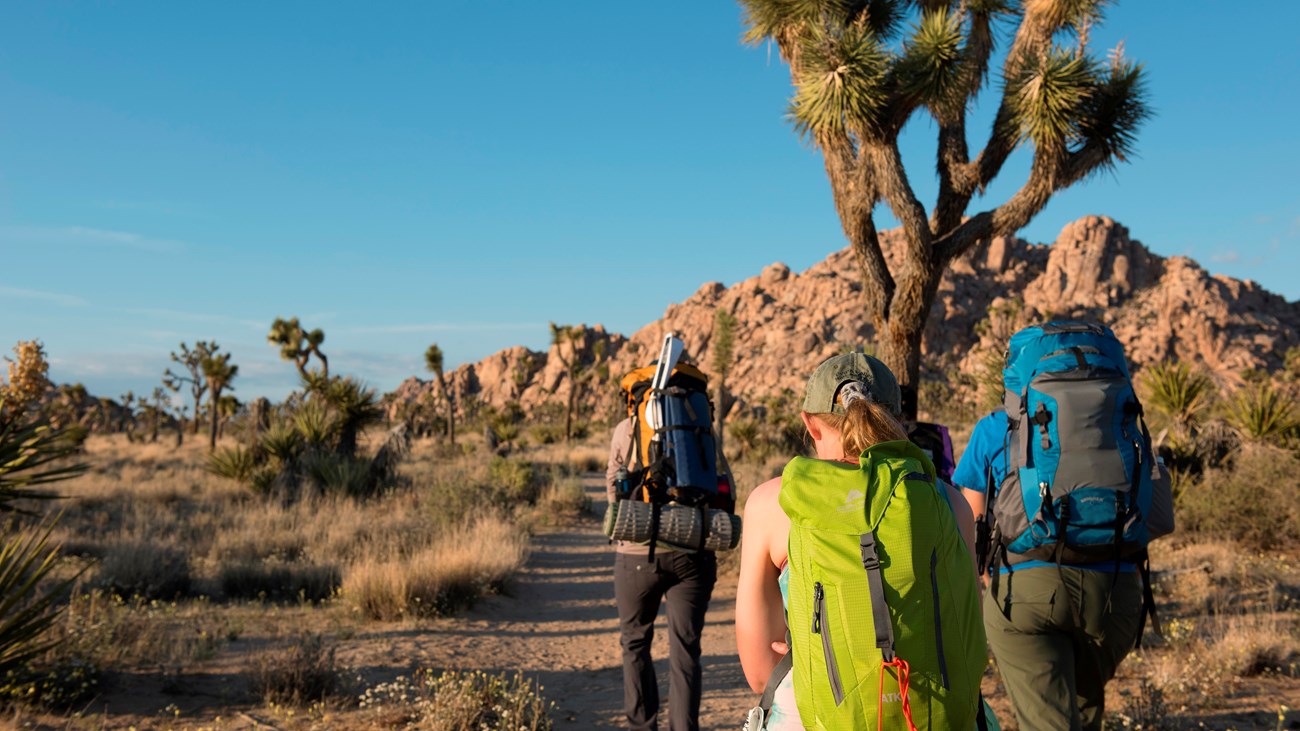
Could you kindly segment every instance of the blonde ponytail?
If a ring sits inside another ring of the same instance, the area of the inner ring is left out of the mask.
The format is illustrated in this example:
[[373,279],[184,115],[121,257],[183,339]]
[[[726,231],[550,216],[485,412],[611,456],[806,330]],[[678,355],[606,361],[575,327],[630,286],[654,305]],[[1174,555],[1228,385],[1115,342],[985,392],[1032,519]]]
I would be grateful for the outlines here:
[[868,448],[880,442],[906,440],[907,436],[903,427],[887,408],[866,398],[851,400],[846,409],[846,415],[830,413],[815,414],[814,416],[840,434],[841,447],[845,458],[855,458]]

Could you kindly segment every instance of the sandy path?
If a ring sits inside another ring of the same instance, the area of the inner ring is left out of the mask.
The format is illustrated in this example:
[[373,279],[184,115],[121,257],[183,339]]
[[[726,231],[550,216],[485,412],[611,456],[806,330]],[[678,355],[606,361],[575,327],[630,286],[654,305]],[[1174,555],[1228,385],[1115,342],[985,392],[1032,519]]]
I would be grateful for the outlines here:
[[[498,671],[519,669],[545,686],[545,696],[555,702],[558,728],[622,728],[622,680],[617,617],[613,595],[613,553],[593,515],[566,527],[535,536],[532,557],[514,584],[510,596],[490,598],[466,613],[408,633],[387,631],[384,654],[427,666]],[[710,605],[703,640],[705,690],[700,720],[703,729],[736,729],[742,725],[745,711],[753,704],[753,696],[744,683],[734,646],[734,612],[735,578],[720,580]],[[662,609],[656,627],[654,650],[662,700],[661,727],[667,731],[666,708],[668,690],[666,620]],[[605,501],[601,475],[589,474],[583,480],[597,515],[604,515]]]

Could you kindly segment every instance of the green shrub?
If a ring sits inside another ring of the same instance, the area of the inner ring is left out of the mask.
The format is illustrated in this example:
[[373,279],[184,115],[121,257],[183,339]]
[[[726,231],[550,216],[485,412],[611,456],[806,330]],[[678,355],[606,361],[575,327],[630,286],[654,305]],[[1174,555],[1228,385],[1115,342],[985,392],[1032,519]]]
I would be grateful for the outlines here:
[[1198,481],[1182,488],[1177,505],[1180,532],[1207,533],[1229,540],[1235,539],[1262,550],[1283,546],[1293,546],[1300,542],[1300,491],[1296,490],[1295,480],[1300,471],[1300,459],[1293,453],[1277,448],[1260,445],[1245,445],[1230,466],[1207,470]]
[[536,501],[541,485],[538,472],[532,463],[522,460],[494,456],[489,464],[489,478],[492,488],[502,492],[506,501],[532,503]]

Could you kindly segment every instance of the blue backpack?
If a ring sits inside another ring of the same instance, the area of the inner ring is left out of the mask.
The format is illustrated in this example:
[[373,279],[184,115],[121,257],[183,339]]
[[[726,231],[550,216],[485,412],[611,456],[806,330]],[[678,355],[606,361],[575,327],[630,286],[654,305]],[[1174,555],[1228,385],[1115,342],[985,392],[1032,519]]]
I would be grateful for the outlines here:
[[1006,476],[991,503],[996,549],[1009,564],[1037,560],[1072,565],[1114,561],[1143,562],[1151,536],[1147,519],[1153,511],[1152,445],[1131,380],[1121,344],[1109,328],[1095,323],[1064,321],[1026,328],[1011,337],[1004,376],[1004,404],[1008,419]]

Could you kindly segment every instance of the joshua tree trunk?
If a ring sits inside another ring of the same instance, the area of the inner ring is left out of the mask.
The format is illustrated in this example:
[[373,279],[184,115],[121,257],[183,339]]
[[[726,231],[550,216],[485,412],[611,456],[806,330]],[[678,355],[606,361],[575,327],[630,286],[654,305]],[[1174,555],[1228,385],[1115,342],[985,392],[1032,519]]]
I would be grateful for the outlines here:
[[182,418],[178,418],[176,426],[176,447],[179,448],[183,446],[185,430],[185,420]]
[[[217,413],[217,409],[214,403],[211,408],[212,413],[209,415],[210,423],[210,449],[215,449],[219,434],[219,419]],[[216,395],[214,390],[214,399]]]
[[717,384],[716,395],[716,403],[714,411],[714,429],[716,444],[717,455],[724,458],[725,420],[728,411],[727,404],[728,395],[724,380],[720,378]]
[[571,373],[570,382],[570,387],[566,403],[565,432],[565,442],[567,446],[571,442],[572,432],[572,417],[576,398],[577,384],[576,380]]

